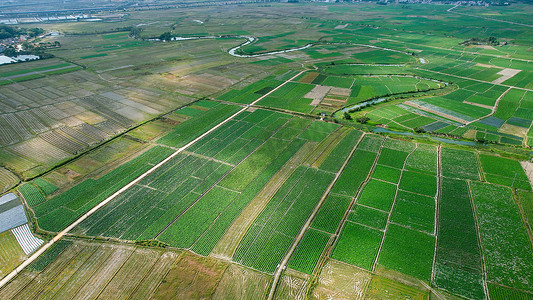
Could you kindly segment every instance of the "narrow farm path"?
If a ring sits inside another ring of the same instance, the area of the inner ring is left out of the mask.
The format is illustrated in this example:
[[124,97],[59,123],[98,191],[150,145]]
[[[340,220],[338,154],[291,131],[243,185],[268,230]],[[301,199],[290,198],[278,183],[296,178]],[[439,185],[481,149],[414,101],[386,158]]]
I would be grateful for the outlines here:
[[500,100],[513,88],[511,87],[510,87],[498,97],[493,107],[492,108],[492,112],[487,115],[474,120],[466,123],[466,124],[462,125],[465,126],[483,119],[491,116],[495,113],[498,107]]
[[476,208],[472,191],[471,181],[467,180],[468,191],[474,218],[475,226],[476,233],[481,254],[482,272],[483,279],[482,282],[485,294],[490,297],[489,294],[487,281],[488,275],[487,266],[485,257],[485,253],[483,244],[481,241],[481,236],[479,222]]
[[219,128],[246,110],[251,106],[255,104],[299,76],[307,70],[303,70],[298,73],[258,99],[247,105],[229,117],[219,123],[206,132],[184,146],[178,149],[172,154],[132,181],[110,196],[101,202],[75,221],[45,244],[38,250],[14,270],[3,278],[0,282],[0,288],[1,288],[15,277],[15,276],[22,271],[53,245],[66,235],[70,231],[80,224],[83,221],[121,194],[136,184],[172,159],[179,154],[203,138]]
[[[487,81],[461,76],[450,74],[445,73],[437,71],[426,69],[420,68],[416,68],[420,70],[421,70],[435,73],[453,77],[474,81],[491,84],[495,84],[494,83]],[[513,88],[526,91],[533,91],[533,89],[530,89],[513,86],[499,83],[495,85],[505,86],[503,87]]]
[[[373,272],[375,272],[380,255],[383,248],[383,246],[391,220],[392,213],[396,204],[396,199],[398,195],[399,189],[399,183],[401,180],[404,174],[405,169],[409,158],[417,149],[418,148],[418,144],[416,144],[416,146],[406,157],[401,171],[400,176],[394,197],[390,210],[387,217],[387,222],[385,226],[384,232],[379,249],[378,250],[376,257],[373,264],[372,271]],[[382,148],[380,151],[380,155],[382,153],[381,152]],[[385,139],[383,143],[384,144],[385,143]],[[376,158],[379,159],[379,156]],[[383,144],[382,147],[383,149]],[[377,159],[376,162],[377,164]]]
[[[296,248],[302,239],[305,233],[310,226],[316,215],[322,206],[330,192],[332,188],[335,184],[345,168],[357,147],[354,147],[350,155],[346,159],[343,164],[340,170],[336,173],[334,178],[325,191],[309,217],[306,222],[300,230],[293,243],[281,262],[277,267],[267,300],[273,300],[276,289],[282,274],[286,267],[290,259]],[[359,141],[362,139],[363,135]]]

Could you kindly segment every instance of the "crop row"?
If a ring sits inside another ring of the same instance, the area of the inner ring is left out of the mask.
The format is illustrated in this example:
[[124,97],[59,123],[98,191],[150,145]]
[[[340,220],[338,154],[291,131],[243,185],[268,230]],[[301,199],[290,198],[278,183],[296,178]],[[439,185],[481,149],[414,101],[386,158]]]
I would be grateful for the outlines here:
[[482,269],[481,252],[477,236],[476,227],[467,184],[465,181],[445,178],[443,178],[441,196],[439,208],[439,224],[438,231],[439,235],[436,256],[435,284],[439,287],[457,294],[478,299],[484,297],[484,292],[482,284]]
[[43,229],[51,231],[58,231],[62,229],[76,218],[80,216],[147,170],[151,168],[153,164],[157,163],[162,160],[170,154],[172,150],[162,147],[154,147],[131,161],[119,167],[98,179],[90,179],[86,180],[60,195],[53,198],[39,205],[35,206],[34,210],[40,226]]
[[[333,174],[304,167],[299,167],[289,178],[278,191],[256,220],[239,245],[233,259],[244,264],[266,272],[272,273],[288,248],[293,239],[305,222],[326,188],[333,178]],[[276,255],[266,255],[269,250],[274,247],[278,248]],[[275,244],[282,242],[282,246]]]
[[21,185],[18,189],[30,207],[33,207],[45,201],[45,198],[41,192],[36,186],[31,183],[28,183]]
[[488,280],[511,287],[533,291],[530,284],[533,280],[533,258],[531,254],[533,250],[526,230],[523,225],[521,216],[510,189],[508,188],[485,183],[472,182],[471,186],[479,227],[484,256],[488,272]]
[[285,151],[270,164],[266,168],[259,176],[254,179],[232,203],[217,219],[208,230],[204,232],[201,238],[196,242],[192,248],[194,252],[204,255],[208,255],[213,249],[218,241],[222,237],[226,230],[243,210],[269,181],[276,172],[303,146],[304,142],[301,140],[296,140],[289,145]]
[[308,229],[300,243],[294,252],[289,262],[288,266],[294,269],[311,275],[315,267],[331,236],[328,234],[311,228]]
[[209,130],[213,126],[237,111],[238,107],[230,105],[220,104],[205,112],[176,126],[174,130],[158,140],[159,143],[174,147],[181,147],[193,140],[193,139]]

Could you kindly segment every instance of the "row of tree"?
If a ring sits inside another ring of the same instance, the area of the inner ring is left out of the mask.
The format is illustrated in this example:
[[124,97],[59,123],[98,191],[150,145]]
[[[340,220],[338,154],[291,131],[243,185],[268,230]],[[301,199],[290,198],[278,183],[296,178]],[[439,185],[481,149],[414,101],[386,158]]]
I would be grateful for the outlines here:
[[35,37],[44,33],[45,31],[41,28],[22,28],[5,25],[0,25],[0,39],[16,38],[22,35],[26,35],[30,37]]

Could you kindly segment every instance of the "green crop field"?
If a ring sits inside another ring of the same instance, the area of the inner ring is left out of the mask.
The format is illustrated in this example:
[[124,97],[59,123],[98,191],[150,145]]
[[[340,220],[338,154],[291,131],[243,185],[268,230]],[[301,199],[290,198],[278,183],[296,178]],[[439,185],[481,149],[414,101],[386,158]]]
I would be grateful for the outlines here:
[[[68,1],[64,3],[14,0],[3,6],[0,29],[1,61],[25,54],[41,56],[37,60],[0,64],[0,280],[26,260],[29,265],[0,286],[0,299],[268,299],[406,299],[532,299],[533,147],[533,6],[526,2],[363,1],[327,3],[304,1],[258,3],[227,1]],[[34,258],[36,241],[32,235],[44,241],[47,249]]]

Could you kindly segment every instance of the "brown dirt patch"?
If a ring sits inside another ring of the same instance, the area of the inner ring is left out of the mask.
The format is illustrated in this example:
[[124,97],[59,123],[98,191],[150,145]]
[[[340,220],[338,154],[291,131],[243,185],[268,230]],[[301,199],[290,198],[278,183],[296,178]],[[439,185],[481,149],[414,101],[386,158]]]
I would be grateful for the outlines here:
[[227,264],[210,258],[200,257],[192,254],[186,253],[181,258],[171,269],[158,288],[155,292],[152,298],[157,299],[208,299],[213,294],[218,283],[221,279],[226,268]]

